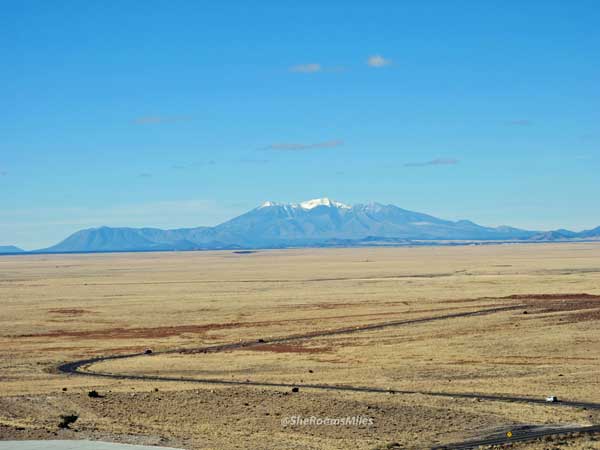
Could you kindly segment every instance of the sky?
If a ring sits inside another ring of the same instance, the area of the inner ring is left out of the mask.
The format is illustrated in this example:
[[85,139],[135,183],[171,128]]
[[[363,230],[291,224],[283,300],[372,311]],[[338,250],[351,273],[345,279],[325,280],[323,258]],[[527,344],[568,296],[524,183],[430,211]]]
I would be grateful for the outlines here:
[[326,196],[349,204],[376,201],[453,220],[468,219],[484,225],[509,225],[531,229],[586,229],[600,225],[600,2],[595,0],[377,1],[328,0],[198,1],[3,1],[0,25],[0,244],[34,249],[52,245],[79,229],[103,225],[171,228],[218,224],[266,201],[295,202]]

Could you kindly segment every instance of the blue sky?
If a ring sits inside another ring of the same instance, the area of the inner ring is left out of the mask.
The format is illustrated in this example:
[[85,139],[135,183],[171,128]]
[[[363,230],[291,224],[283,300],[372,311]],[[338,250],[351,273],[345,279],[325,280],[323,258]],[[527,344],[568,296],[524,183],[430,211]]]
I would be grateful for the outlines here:
[[565,227],[577,230],[600,225],[600,129],[600,3],[596,1],[293,1],[52,1],[3,2],[0,18],[0,136],[0,244],[13,244],[31,249],[53,244],[78,229],[99,225],[177,227],[216,224],[268,200],[295,202],[324,195],[350,204],[374,200],[451,219],[467,218],[486,225],[506,224],[535,229]]

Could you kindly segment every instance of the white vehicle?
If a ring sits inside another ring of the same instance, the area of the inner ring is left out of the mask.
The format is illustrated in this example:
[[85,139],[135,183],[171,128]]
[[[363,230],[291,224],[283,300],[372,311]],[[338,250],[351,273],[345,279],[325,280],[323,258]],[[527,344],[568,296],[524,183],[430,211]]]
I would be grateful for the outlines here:
[[553,402],[558,402],[558,398],[555,396],[549,396],[545,398],[546,402],[550,402],[555,403]]

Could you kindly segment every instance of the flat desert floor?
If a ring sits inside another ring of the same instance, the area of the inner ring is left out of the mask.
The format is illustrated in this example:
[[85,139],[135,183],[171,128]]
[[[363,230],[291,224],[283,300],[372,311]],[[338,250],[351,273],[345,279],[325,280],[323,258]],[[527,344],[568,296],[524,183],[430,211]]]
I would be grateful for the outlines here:
[[[529,426],[600,424],[600,410],[582,407],[489,400],[484,396],[545,397],[552,394],[566,401],[600,403],[600,243],[568,243],[441,247],[273,250],[250,253],[208,252],[14,256],[0,258],[0,439],[91,439],[197,449],[344,449],[429,448]],[[61,363],[95,357],[142,352],[151,348],[153,354],[105,361],[86,366],[82,370],[132,376],[152,376],[157,379],[111,378],[60,373],[57,368]],[[519,448],[600,448],[597,435],[576,435],[558,441],[515,444]],[[375,388],[393,393],[311,388],[305,385]],[[255,343],[206,352],[197,350],[241,341]],[[79,417],[68,429],[58,429],[62,414]],[[316,335],[273,343],[280,337],[312,334]],[[365,422],[340,424],[338,419],[350,417]],[[460,315],[480,311],[481,315]]]

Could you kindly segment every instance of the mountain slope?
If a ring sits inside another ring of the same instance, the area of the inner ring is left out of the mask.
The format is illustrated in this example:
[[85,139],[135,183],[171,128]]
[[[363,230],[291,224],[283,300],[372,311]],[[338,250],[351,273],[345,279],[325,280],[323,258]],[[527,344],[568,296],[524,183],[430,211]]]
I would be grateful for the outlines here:
[[529,240],[536,241],[555,241],[566,240],[576,238],[580,235],[579,234],[568,230],[564,230],[560,229],[562,230],[557,230],[544,232],[537,234],[529,238]]
[[151,249],[156,243],[143,237],[136,229],[128,228],[119,228],[101,227],[99,228],[87,229],[79,231],[71,235],[61,242],[52,247],[45,249],[45,251],[56,252],[86,251],[113,251],[142,250]]
[[214,228],[215,233],[219,240],[244,244],[257,244],[276,241],[316,241],[326,239],[361,239],[371,236],[432,240],[459,239],[524,239],[537,234],[534,232],[506,227],[492,228],[481,226],[469,221],[452,222],[417,212],[405,210],[396,206],[373,203],[349,206],[321,198],[320,203],[316,201],[298,204],[280,204],[268,202],[259,207]]
[[352,245],[362,245],[371,242],[401,242],[413,240],[500,240],[529,239],[540,233],[508,227],[484,227],[467,220],[449,221],[426,214],[403,209],[396,206],[373,203],[350,206],[324,198],[294,204],[267,202],[248,212],[214,227],[204,227],[164,230],[153,228],[116,228],[104,227],[80,230],[56,245],[40,251],[49,252],[140,251],[270,247]]
[[600,238],[600,226],[590,230],[586,230],[579,233],[577,233],[577,237],[588,239],[586,238]]
[[25,251],[24,250],[18,247],[14,246],[0,246],[0,254],[7,254],[18,253],[22,253]]

